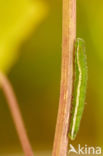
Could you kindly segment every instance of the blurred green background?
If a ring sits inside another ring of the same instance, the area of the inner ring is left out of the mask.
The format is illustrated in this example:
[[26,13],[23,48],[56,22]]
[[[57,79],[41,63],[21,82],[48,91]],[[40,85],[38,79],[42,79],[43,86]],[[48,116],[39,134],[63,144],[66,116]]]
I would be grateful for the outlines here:
[[[60,81],[61,56],[62,34],[62,0],[43,0],[39,1],[31,0],[0,0],[0,69],[7,74],[12,84],[16,94],[22,114],[29,137],[34,150],[37,151],[51,151],[52,147],[55,129],[56,119],[59,99]],[[81,37],[86,41],[86,45],[88,65],[88,79],[87,96],[86,100],[85,109],[82,120],[79,133],[76,139],[72,144],[77,148],[77,144],[92,146],[99,146],[103,147],[103,19],[103,0],[96,1],[98,0],[77,0],[77,37]],[[0,151],[0,155],[4,153],[11,153],[22,152],[22,151],[17,134],[4,96],[0,89]],[[46,153],[45,156],[50,154]]]

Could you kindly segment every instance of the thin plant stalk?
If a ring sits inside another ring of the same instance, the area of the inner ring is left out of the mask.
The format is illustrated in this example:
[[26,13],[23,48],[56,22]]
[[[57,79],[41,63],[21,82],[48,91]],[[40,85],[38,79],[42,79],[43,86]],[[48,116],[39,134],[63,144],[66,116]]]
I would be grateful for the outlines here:
[[15,94],[14,93],[13,89],[9,81],[5,75],[1,72],[0,73],[0,86],[2,89],[4,93],[8,103],[9,108],[11,112],[12,118],[13,118],[16,129],[17,132],[22,146],[25,156],[33,156],[33,152],[28,138],[27,136],[26,129],[25,129],[23,121],[19,108],[16,98]]
[[56,127],[55,135],[54,140],[52,156],[67,156],[68,146],[68,134],[69,128],[70,114],[71,102],[72,98],[73,80],[73,62],[74,48],[74,44],[76,37],[76,0],[63,0],[63,13],[62,38],[62,64],[61,77],[61,81],[60,96],[58,113]]

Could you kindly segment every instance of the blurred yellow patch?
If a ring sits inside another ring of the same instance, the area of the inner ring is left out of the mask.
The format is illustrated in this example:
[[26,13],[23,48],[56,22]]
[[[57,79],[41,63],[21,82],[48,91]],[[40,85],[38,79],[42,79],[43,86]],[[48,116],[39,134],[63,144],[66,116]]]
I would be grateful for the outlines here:
[[22,41],[26,39],[30,33],[30,32],[34,31],[43,18],[46,16],[47,12],[47,8],[43,3],[39,1],[27,0],[0,0],[0,70],[2,70],[4,72],[9,70],[16,60],[18,56],[18,48],[22,42]]

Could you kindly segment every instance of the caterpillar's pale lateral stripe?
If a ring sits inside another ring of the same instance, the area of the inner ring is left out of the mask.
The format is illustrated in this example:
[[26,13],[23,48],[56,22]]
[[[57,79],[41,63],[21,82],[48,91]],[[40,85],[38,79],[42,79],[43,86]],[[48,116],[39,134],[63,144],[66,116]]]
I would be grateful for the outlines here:
[[86,57],[85,44],[83,40],[79,38],[76,39],[75,48],[75,53],[74,70],[74,81],[73,96],[72,107],[71,116],[70,127],[69,136],[71,140],[74,140],[76,136],[79,129],[80,123],[82,116],[84,108],[85,98],[86,94],[87,78],[87,62]]
[[79,46],[80,46],[78,43],[77,52],[77,60],[79,75],[78,80],[77,93],[76,98],[76,102],[74,114],[73,122],[71,134],[72,138],[75,130],[76,120],[76,119],[79,106],[79,102],[80,92],[81,82],[82,76],[82,72],[79,60],[79,54],[78,56]]

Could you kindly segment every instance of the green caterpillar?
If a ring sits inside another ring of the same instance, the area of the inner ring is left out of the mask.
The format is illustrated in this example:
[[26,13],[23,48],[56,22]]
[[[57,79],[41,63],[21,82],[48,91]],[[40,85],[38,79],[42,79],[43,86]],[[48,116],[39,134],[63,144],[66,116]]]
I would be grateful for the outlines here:
[[77,133],[79,129],[80,123],[82,116],[84,108],[85,99],[86,95],[87,81],[88,74],[87,73],[87,61],[86,57],[85,44],[84,40],[83,40],[79,38],[77,38],[75,44],[75,59],[74,64],[75,62],[74,67],[74,83],[73,94],[72,107],[71,114],[70,127],[69,136],[71,140],[74,140],[76,137]]

